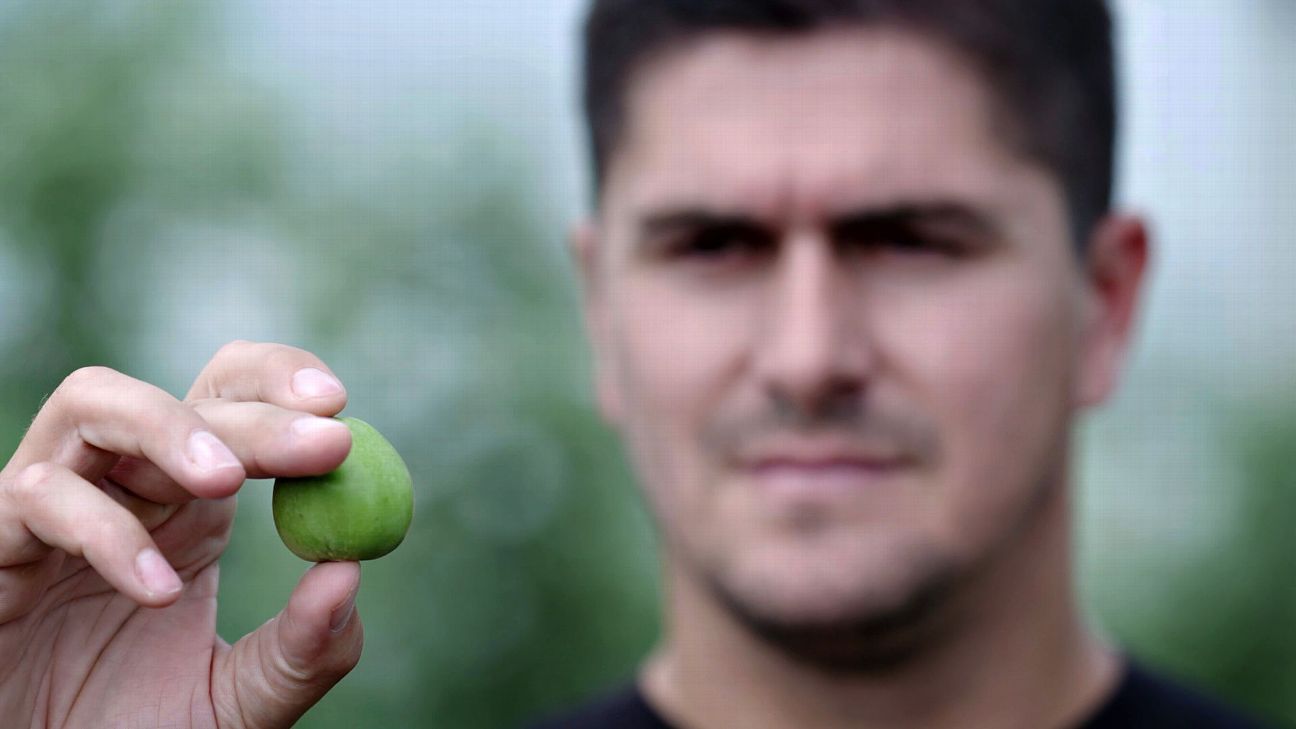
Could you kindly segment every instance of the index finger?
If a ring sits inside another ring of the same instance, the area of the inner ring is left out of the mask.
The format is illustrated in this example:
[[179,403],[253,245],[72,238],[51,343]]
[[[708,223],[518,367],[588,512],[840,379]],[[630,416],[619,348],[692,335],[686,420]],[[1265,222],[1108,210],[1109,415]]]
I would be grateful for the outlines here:
[[346,406],[347,394],[338,377],[315,355],[305,350],[277,343],[258,343],[239,340],[223,346],[198,375],[185,400],[216,398],[247,402],[263,402],[322,416],[334,416]]

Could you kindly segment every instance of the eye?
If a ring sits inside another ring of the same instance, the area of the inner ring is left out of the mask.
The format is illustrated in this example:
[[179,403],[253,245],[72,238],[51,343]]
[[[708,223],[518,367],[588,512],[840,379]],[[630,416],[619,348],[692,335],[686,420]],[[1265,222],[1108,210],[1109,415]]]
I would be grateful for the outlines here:
[[899,231],[887,237],[884,243],[891,249],[903,252],[914,253],[943,253],[948,252],[952,249],[948,242],[917,234],[912,231]]
[[700,262],[713,263],[738,260],[758,256],[772,249],[774,243],[760,231],[745,226],[735,225],[722,225],[696,229],[680,237],[670,248],[673,257]]

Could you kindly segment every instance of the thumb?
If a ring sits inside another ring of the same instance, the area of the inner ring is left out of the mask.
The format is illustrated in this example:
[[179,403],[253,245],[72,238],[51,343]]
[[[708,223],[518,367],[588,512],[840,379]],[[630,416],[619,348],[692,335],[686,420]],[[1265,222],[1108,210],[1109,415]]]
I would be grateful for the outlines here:
[[364,634],[354,603],[361,576],[358,562],[327,562],[312,566],[299,582],[282,612],[237,643],[214,663],[212,697],[219,725],[247,729],[277,729],[290,726],[359,662]]

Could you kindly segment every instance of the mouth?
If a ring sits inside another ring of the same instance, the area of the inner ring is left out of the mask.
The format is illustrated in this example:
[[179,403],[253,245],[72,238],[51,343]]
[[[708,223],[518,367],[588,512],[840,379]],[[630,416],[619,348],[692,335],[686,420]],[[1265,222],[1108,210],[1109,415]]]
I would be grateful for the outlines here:
[[752,465],[745,469],[746,473],[759,488],[775,493],[791,496],[801,494],[843,495],[877,487],[904,467],[903,461],[864,460],[841,458],[812,460],[786,459],[768,459]]
[[779,500],[833,500],[874,492],[902,471],[913,465],[912,459],[893,449],[864,449],[848,444],[824,442],[770,444],[747,451],[739,461],[741,471],[756,488]]

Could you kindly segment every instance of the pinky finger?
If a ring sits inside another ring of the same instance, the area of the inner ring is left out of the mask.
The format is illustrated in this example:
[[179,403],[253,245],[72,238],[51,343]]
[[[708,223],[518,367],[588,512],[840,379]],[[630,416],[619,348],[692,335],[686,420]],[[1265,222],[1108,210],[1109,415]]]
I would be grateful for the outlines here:
[[54,463],[42,462],[28,467],[8,484],[6,497],[13,501],[22,524],[37,540],[74,556],[83,557],[109,584],[141,605],[159,607],[174,603],[184,584],[161,554],[143,526],[130,511],[68,468]]

